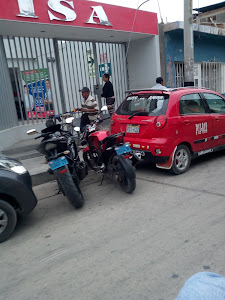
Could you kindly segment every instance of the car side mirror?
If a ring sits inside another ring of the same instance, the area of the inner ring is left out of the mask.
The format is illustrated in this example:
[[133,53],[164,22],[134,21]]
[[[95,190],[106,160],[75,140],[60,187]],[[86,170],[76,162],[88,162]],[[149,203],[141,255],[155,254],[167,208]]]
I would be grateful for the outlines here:
[[74,118],[75,117],[70,117],[66,119],[66,123],[69,124],[73,122]]
[[27,133],[28,135],[32,135],[38,133],[36,130],[37,129],[30,129],[32,130],[28,130]]
[[103,106],[101,109],[101,111],[107,111],[107,106]]
[[76,127],[73,129],[77,132],[81,131],[80,130],[80,127]]

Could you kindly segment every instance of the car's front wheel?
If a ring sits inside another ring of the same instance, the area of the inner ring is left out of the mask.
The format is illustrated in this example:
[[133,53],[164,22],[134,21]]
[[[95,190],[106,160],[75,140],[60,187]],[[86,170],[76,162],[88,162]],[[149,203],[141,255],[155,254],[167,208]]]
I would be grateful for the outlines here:
[[16,213],[14,209],[10,204],[3,200],[0,200],[0,243],[4,241],[10,236],[14,229],[16,225],[17,221],[17,217]]
[[170,170],[172,174],[178,175],[184,173],[189,169],[191,161],[191,154],[189,148],[185,145],[179,145],[176,150],[174,156],[174,158],[172,166]]

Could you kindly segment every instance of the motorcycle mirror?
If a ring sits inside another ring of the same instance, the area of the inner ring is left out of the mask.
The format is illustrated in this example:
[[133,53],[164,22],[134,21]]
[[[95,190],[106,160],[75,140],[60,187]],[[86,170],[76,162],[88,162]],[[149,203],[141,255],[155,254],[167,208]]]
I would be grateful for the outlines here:
[[32,130],[28,130],[27,133],[28,135],[32,135],[38,133],[36,130],[37,129],[30,129]]
[[73,129],[77,132],[81,131],[80,130],[80,127],[76,127]]
[[101,111],[107,111],[107,106],[103,106],[101,109]]
[[74,119],[74,117],[70,117],[66,119],[66,123],[68,124],[72,123],[72,122]]

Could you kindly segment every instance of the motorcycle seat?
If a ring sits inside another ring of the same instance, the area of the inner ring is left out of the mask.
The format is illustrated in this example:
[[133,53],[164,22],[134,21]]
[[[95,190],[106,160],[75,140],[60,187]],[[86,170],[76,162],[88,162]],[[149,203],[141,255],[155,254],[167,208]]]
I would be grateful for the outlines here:
[[99,147],[100,146],[104,144],[105,143],[109,142],[111,140],[116,138],[117,137],[116,134],[111,134],[113,135],[108,136],[101,141],[99,141],[98,145],[99,143]]
[[49,127],[47,127],[40,132],[44,133],[55,133],[56,131],[60,131],[61,129],[61,124],[57,124]]
[[[105,143],[109,143],[109,142],[114,140],[119,136],[123,136],[126,134],[123,132],[115,134],[113,134],[108,136],[101,141],[98,142],[98,143],[101,148],[101,144],[102,145]],[[107,146],[112,146],[110,145],[109,145]]]

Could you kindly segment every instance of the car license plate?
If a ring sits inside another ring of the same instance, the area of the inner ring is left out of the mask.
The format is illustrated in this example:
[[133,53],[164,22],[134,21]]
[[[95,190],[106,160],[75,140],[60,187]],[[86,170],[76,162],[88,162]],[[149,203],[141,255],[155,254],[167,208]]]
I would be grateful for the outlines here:
[[117,154],[120,155],[131,152],[132,151],[129,145],[130,144],[125,144],[122,146],[116,147],[115,149]]
[[53,160],[49,162],[49,167],[50,165],[51,170],[54,170],[59,168],[68,164],[68,162],[66,158],[67,157],[62,156],[64,157],[60,157],[57,159]]
[[140,125],[129,125],[128,123],[126,130],[127,133],[139,133]]

